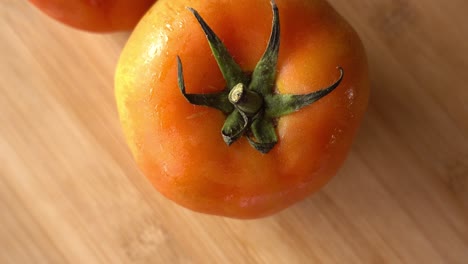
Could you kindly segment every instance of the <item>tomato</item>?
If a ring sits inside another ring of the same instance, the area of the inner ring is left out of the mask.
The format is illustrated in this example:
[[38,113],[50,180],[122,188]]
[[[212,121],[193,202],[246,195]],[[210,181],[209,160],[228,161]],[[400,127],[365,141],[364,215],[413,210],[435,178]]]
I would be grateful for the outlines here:
[[348,23],[328,4],[322,0],[277,0],[276,5],[265,0],[207,0],[199,1],[177,0],[160,0],[145,16],[133,32],[120,57],[115,78],[115,90],[120,119],[131,151],[141,171],[163,195],[183,206],[199,212],[237,218],[255,218],[271,215],[303,199],[319,189],[335,175],[345,158],[366,108],[369,94],[368,70],[364,49],[358,36]]
[[45,13],[51,17],[73,27],[85,30],[99,32],[105,32],[125,30],[132,30],[144,14],[156,0],[28,0]]

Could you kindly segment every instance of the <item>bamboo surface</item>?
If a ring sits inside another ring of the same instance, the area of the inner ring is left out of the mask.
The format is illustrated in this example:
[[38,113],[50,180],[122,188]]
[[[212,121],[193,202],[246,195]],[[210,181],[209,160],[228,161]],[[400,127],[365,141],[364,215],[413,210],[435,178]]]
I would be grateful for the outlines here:
[[302,202],[272,217],[246,221],[203,215],[186,210],[162,197],[137,170],[123,139],[113,95],[113,74],[118,56],[130,33],[93,34],[72,29],[50,19],[22,0],[1,0],[0,8],[0,264],[43,263],[352,263],[468,263],[468,37],[467,0],[369,0],[355,1],[335,0],[329,1],[359,32],[367,49],[371,73],[372,93],[369,108],[351,152],[339,174],[319,192]]

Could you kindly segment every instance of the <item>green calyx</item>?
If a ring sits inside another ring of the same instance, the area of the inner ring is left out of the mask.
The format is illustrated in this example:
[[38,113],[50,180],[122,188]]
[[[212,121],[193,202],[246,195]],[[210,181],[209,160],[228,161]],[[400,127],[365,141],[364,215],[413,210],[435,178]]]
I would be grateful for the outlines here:
[[206,36],[211,49],[227,85],[222,92],[207,94],[192,94],[186,93],[181,60],[177,56],[178,68],[178,85],[183,95],[190,103],[215,108],[221,111],[227,116],[221,131],[222,136],[226,144],[230,145],[242,136],[246,136],[249,142],[254,148],[263,153],[267,153],[274,147],[278,140],[275,128],[275,119],[294,112],[313,103],[331,92],[340,84],[344,73],[342,68],[338,67],[340,74],[338,80],[328,87],[308,94],[299,95],[291,94],[279,94],[275,92],[275,82],[280,40],[280,26],[278,9],[274,1],[272,1],[273,18],[271,35],[265,52],[251,75],[243,71],[230,54],[222,42],[206,23],[196,10],[189,8],[200,24]]

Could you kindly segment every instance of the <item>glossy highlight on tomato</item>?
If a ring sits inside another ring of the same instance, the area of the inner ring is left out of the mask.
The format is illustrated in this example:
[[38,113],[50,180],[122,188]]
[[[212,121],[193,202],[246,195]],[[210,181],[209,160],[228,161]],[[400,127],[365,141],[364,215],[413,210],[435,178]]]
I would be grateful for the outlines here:
[[[272,6],[265,0],[215,0],[199,1],[177,0],[159,0],[144,17],[131,36],[120,58],[115,77],[115,90],[120,119],[131,151],[140,169],[163,195],[183,206],[200,212],[238,218],[256,218],[273,214],[303,199],[323,186],[338,170],[345,158],[366,108],[369,92],[366,57],[358,36],[347,22],[324,0],[276,0],[281,30],[277,61],[273,60],[274,70],[264,71],[273,74],[272,95],[299,95],[312,94],[333,86],[327,93],[311,103],[284,115],[275,116],[272,104],[263,103],[246,118],[238,118],[233,127],[243,129],[233,142],[226,142],[223,128],[230,116],[227,112],[190,101],[187,95],[219,94],[232,91],[236,82],[229,79],[218,56],[209,44],[210,37],[202,27],[196,13],[202,18],[223,44],[235,63],[246,77],[237,78],[247,92],[259,92],[252,88],[259,62],[264,56],[274,31]],[[251,127],[259,115],[264,115],[272,120],[271,125],[264,126],[261,131],[272,128],[276,138],[270,133],[264,138]],[[263,141],[268,143],[272,139],[276,140],[268,151],[260,151],[252,146]],[[260,92],[262,102],[269,100]],[[231,110],[240,109],[236,104]]]
[[156,0],[30,0],[28,1],[49,16],[70,26],[80,29],[97,32],[106,32],[130,30],[133,29],[140,19]]

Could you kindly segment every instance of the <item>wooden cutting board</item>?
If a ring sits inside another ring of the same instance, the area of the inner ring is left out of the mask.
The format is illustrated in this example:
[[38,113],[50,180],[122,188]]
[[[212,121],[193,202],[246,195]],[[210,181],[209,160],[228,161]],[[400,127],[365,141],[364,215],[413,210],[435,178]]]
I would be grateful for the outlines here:
[[0,263],[239,263],[468,263],[468,20],[466,14],[468,2],[463,0],[367,0],[357,1],[331,0],[332,5],[355,26],[367,48],[371,72],[372,92],[369,110],[348,159],[339,173],[323,190],[290,209],[268,218],[244,221],[198,214],[179,207],[158,194],[138,171],[123,140],[113,96],[113,74],[116,62],[129,33],[101,35],[77,31],[53,21],[22,0],[1,0],[0,8]]

